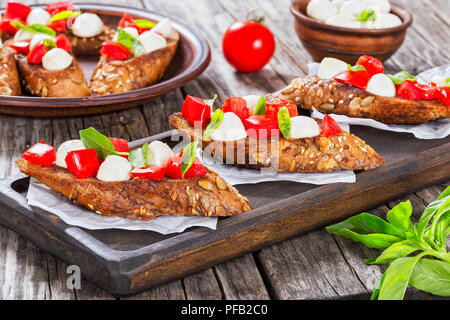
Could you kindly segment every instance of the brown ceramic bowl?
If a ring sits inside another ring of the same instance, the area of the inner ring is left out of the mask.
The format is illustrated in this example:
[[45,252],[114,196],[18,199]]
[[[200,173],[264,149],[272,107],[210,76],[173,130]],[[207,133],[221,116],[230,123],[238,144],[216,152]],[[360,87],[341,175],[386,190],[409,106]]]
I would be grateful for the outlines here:
[[387,59],[396,52],[403,42],[405,38],[407,29],[411,24],[413,20],[411,14],[398,6],[392,5],[391,13],[395,14],[402,20],[402,24],[397,27],[382,29],[363,29],[347,28],[329,25],[317,21],[307,16],[306,11],[306,7],[310,0],[293,0],[290,9],[295,18],[294,26],[297,34],[304,47],[312,57],[314,61],[320,62],[325,57],[334,57],[355,65],[358,58],[362,55],[367,54],[375,57],[383,61]]

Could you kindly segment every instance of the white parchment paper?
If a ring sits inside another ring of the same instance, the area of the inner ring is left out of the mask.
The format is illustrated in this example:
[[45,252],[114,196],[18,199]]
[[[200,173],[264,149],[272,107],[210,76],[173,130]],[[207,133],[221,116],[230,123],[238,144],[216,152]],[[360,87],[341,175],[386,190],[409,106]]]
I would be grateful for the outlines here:
[[[440,119],[423,124],[417,125],[395,124],[385,124],[372,119],[347,117],[348,116],[333,114],[333,118],[338,122],[345,123],[352,125],[360,125],[367,126],[387,131],[411,133],[418,139],[439,139],[447,137],[450,133],[450,119]],[[439,67],[433,68],[420,73],[417,77],[419,82],[428,82],[435,75],[443,75],[450,78],[450,65],[445,65]],[[309,69],[309,74],[313,75],[318,73],[319,63],[312,63],[308,65]],[[312,112],[311,116],[319,118],[323,118],[323,114],[316,110]]]
[[100,215],[82,207],[74,204],[65,197],[52,190],[46,186],[31,178],[27,198],[29,205],[41,208],[56,215],[68,224],[81,227],[92,230],[105,229],[145,230],[157,232],[162,234],[179,233],[190,227],[196,226],[205,227],[215,230],[217,225],[217,217],[179,216],[167,216],[157,217],[149,221],[143,221],[124,218]]

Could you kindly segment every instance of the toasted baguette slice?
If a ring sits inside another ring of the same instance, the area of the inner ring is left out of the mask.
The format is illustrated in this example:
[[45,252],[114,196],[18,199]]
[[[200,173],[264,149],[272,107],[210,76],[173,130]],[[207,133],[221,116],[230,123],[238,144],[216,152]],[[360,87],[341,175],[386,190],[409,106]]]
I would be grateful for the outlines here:
[[157,181],[138,179],[121,182],[104,182],[95,178],[83,179],[78,179],[66,169],[57,166],[45,167],[27,161],[23,159],[18,159],[16,164],[22,173],[35,178],[55,191],[67,197],[75,203],[82,205],[99,214],[142,220],[150,220],[158,216],[165,216],[169,215],[178,216],[194,215],[199,216],[235,216],[251,209],[247,199],[240,194],[236,189],[224,181],[221,177],[211,170],[204,176],[193,179],[165,179]]
[[0,49],[0,95],[17,96],[21,94],[21,86],[18,73],[17,66],[13,50],[7,47],[5,47]]
[[93,95],[99,95],[114,94],[126,92],[147,87],[157,82],[163,76],[176,52],[179,40],[179,34],[173,29],[171,35],[167,38],[168,46],[164,48],[123,61],[112,61],[106,55],[102,55],[99,62],[93,72],[90,84],[90,88]]
[[114,30],[107,26],[105,26],[104,31],[100,34],[96,36],[92,37],[85,38],[76,36],[69,30],[65,33],[72,45],[72,51],[75,56],[98,56],[103,42],[113,37],[115,32]]
[[58,71],[51,71],[47,70],[40,64],[28,64],[26,55],[18,54],[16,58],[18,62],[19,69],[24,85],[29,92],[34,95],[44,97],[78,97],[89,96],[90,92],[83,72],[75,57],[74,58],[72,64],[66,69]]
[[[239,167],[257,169],[273,167],[280,173],[293,172],[309,173],[322,172],[329,172],[339,170],[370,170],[378,167],[386,161],[361,139],[343,130],[338,135],[327,137],[320,136],[312,138],[300,139],[288,139],[280,137],[277,144],[271,142],[271,138],[260,140],[247,137],[247,138],[231,142],[226,143],[222,141],[203,140],[199,129],[194,131],[194,127],[185,120],[181,113],[175,113],[170,116],[170,124],[188,139],[202,141],[202,147],[213,155],[227,163],[232,163]],[[315,119],[320,126],[321,120]]]
[[316,76],[306,76],[308,77],[294,79],[288,86],[280,91],[268,96],[271,97],[277,97],[294,102],[300,107],[306,109],[311,110],[316,109],[325,113],[334,113],[351,117],[370,118],[388,124],[420,124],[437,119],[450,117],[450,108],[442,104],[438,101],[431,101],[419,100],[415,101],[394,97],[384,97],[375,95],[355,87],[339,83],[334,80],[325,79],[321,79]]

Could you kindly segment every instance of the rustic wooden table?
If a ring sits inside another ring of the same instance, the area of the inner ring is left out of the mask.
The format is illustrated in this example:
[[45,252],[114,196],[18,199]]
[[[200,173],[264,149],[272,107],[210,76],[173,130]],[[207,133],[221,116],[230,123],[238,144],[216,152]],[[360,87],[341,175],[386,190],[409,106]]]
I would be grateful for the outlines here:
[[[293,78],[304,74],[311,59],[299,43],[293,28],[293,19],[289,12],[290,0],[150,0],[117,0],[113,1],[94,1],[143,7],[176,16],[201,31],[208,39],[212,49],[212,63],[201,77],[186,86],[148,104],[118,113],[71,119],[32,119],[0,115],[0,179],[19,172],[12,163],[28,145],[41,139],[54,145],[78,136],[78,130],[92,126],[109,135],[134,140],[168,130],[167,118],[173,111],[179,111],[186,94],[208,97],[217,92],[222,103],[224,97],[233,95],[262,94],[282,88]],[[368,298],[382,273],[378,267],[366,265],[362,259],[376,256],[378,252],[338,237],[332,236],[322,229],[283,242],[220,264],[198,273],[155,288],[131,298],[136,299],[299,299]],[[67,264],[47,254],[8,229],[0,226],[0,299],[110,299],[115,298],[82,279],[81,289],[67,289]],[[450,26],[448,20],[448,0],[393,0],[414,14],[414,22],[402,47],[385,65],[392,70],[406,70],[413,74],[450,62]],[[254,8],[262,8],[266,15],[266,24],[275,34],[277,45],[276,53],[270,63],[261,71],[251,74],[241,74],[234,71],[225,61],[221,51],[221,36],[229,25],[234,21],[245,18],[247,12]],[[384,216],[388,210],[399,202],[409,198],[413,204],[415,216],[419,215],[427,204],[434,200],[449,182],[420,191],[374,209],[370,212]],[[410,289],[406,298],[437,298]],[[7,1],[1,0],[0,4],[3,8]]]

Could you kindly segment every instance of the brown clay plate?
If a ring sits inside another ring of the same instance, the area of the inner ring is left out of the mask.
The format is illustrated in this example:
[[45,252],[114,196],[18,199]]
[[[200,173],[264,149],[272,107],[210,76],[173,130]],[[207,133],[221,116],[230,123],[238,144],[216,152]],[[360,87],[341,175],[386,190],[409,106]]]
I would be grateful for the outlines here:
[[[2,96],[0,100],[0,113],[32,117],[67,117],[99,114],[121,110],[142,104],[167,93],[184,85],[196,78],[206,69],[210,61],[210,48],[205,38],[176,18],[170,17],[173,27],[180,33],[180,42],[176,53],[164,76],[157,84],[141,89],[119,94],[76,98],[57,98],[24,96]],[[123,6],[81,3],[75,3],[84,12],[92,12],[98,14],[107,26],[116,27],[124,12],[128,12],[136,18],[147,19],[158,21],[166,17],[166,15],[151,11]],[[81,65],[87,79],[89,79],[98,60],[98,56],[78,57],[78,61]],[[42,4],[31,7],[44,7]],[[0,11],[3,15],[4,8]]]

